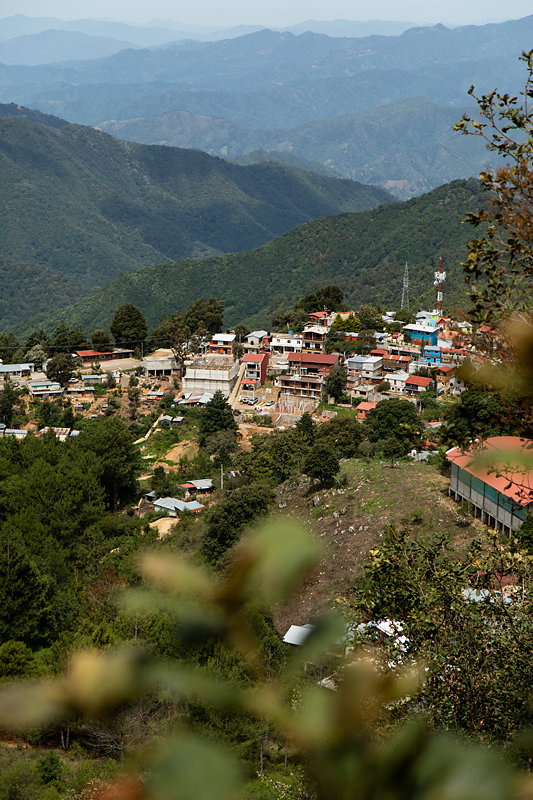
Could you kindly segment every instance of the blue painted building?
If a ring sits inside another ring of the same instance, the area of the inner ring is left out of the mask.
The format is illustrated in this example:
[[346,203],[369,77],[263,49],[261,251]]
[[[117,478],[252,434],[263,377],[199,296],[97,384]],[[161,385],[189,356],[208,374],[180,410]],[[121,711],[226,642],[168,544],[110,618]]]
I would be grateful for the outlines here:
[[408,324],[403,327],[404,333],[408,334],[415,343],[429,344],[430,345],[436,347],[439,333],[441,329],[440,327],[432,327],[421,324]]
[[434,365],[441,365],[441,348],[429,345],[425,345],[424,350],[423,357],[424,363]]

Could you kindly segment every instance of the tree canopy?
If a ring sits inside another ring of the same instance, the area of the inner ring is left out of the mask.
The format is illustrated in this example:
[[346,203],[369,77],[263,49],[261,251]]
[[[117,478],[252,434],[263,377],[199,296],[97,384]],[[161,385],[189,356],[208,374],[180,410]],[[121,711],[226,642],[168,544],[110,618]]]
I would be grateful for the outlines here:
[[46,367],[46,373],[48,378],[53,381],[56,381],[64,387],[68,382],[74,373],[75,363],[71,353],[60,352],[50,358]]
[[203,446],[208,439],[219,431],[228,431],[234,433],[234,437],[238,426],[234,418],[232,409],[222,392],[219,389],[208,402],[202,411],[200,419],[200,441]]
[[404,453],[420,443],[423,426],[417,413],[415,405],[406,399],[392,398],[379,402],[375,408],[369,411],[364,424],[367,432],[368,437],[371,442],[386,441],[392,438],[400,442]]
[[144,317],[139,308],[130,303],[128,303],[119,307],[115,312],[110,328],[112,334],[116,345],[133,349],[141,344],[145,340],[147,333],[147,325]]

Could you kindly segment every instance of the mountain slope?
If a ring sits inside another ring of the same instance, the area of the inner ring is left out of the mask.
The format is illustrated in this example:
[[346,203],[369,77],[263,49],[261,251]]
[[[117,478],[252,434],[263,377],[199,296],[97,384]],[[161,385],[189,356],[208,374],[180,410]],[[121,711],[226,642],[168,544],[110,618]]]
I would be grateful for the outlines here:
[[[73,125],[57,128],[35,124],[23,118],[0,119],[0,154],[2,222],[0,229],[0,253],[18,260],[43,266],[70,279],[82,292],[112,279],[122,272],[173,258],[246,250],[257,246],[305,221],[344,210],[368,209],[392,198],[383,190],[274,164],[241,167],[196,151],[138,145],[120,141],[92,129]],[[5,289],[16,287],[16,271]]]
[[[343,287],[349,304],[357,306],[362,302],[378,302],[397,307],[400,302],[404,264],[409,262],[411,307],[434,305],[433,266],[442,254],[448,275],[445,290],[445,306],[467,305],[466,291],[460,263],[466,256],[465,244],[473,232],[460,222],[468,211],[478,208],[484,199],[478,181],[456,181],[427,195],[356,214],[343,214],[307,223],[251,252],[198,260],[187,259],[131,272],[85,298],[61,313],[60,317],[89,331],[99,327],[108,327],[117,306],[130,302],[140,307],[152,326],[165,314],[169,315],[178,308],[185,308],[198,297],[214,295],[225,301],[225,325],[233,325],[243,320],[252,325],[269,326],[273,312],[291,306],[299,297],[321,285],[334,282]],[[43,325],[53,328],[59,315],[47,318],[31,320],[32,327]]]
[[490,158],[482,141],[454,133],[451,128],[460,116],[460,110],[436,105],[423,97],[408,99],[365,111],[313,122],[295,129],[283,131],[259,131],[232,123],[226,119],[195,115],[183,111],[171,112],[156,117],[104,123],[101,128],[120,138],[151,144],[167,144],[184,147],[196,147],[212,154],[235,159],[256,149],[287,154],[325,165],[344,177],[384,186],[401,198],[424,192],[455,179],[477,175]]

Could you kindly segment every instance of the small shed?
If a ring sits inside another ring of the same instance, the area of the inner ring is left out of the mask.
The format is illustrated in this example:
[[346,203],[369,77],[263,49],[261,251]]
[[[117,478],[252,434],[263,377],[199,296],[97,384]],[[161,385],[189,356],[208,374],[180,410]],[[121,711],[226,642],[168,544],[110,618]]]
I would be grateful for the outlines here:
[[211,479],[198,479],[196,480],[192,480],[180,485],[180,488],[184,489],[187,495],[190,495],[198,493],[209,493],[214,491],[214,487],[213,483]]
[[192,512],[197,512],[203,509],[205,507],[196,501],[183,501],[176,498],[167,497],[163,498],[160,498],[154,501],[154,509],[157,511],[165,511],[169,517],[177,517],[179,512],[182,512],[186,510]]

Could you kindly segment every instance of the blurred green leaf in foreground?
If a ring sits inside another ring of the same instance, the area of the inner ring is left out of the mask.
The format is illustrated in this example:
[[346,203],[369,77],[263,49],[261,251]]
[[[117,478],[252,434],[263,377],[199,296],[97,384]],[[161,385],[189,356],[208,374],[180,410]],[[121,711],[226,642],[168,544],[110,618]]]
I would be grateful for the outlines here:
[[[502,800],[533,797],[533,786],[494,752],[429,730],[422,717],[395,727],[388,724],[392,710],[403,697],[415,695],[423,670],[415,665],[400,673],[382,668],[377,652],[344,652],[342,618],[332,615],[319,621],[302,647],[290,651],[281,672],[272,671],[253,627],[253,610],[284,602],[317,565],[320,552],[316,543],[300,526],[280,521],[265,524],[240,541],[225,572],[215,575],[179,556],[148,554],[140,565],[146,586],[126,594],[122,601],[131,614],[162,609],[176,620],[176,635],[192,640],[208,631],[238,654],[253,679],[244,686],[225,681],[194,663],[155,660],[138,648],[73,654],[67,674],[58,681],[23,683],[4,689],[0,697],[0,726],[5,730],[34,728],[55,722],[83,717],[109,718],[140,696],[163,694],[174,699],[180,709],[187,702],[203,703],[262,721],[279,741],[288,743],[301,775],[297,785],[264,783],[270,797],[327,800]],[[246,797],[244,774],[238,759],[222,743],[191,730],[185,712],[176,714],[171,735],[162,734],[137,753],[134,769],[120,781],[87,793],[91,800],[235,800]],[[334,663],[332,681],[315,680],[317,665]],[[306,677],[305,666],[313,665]]]

